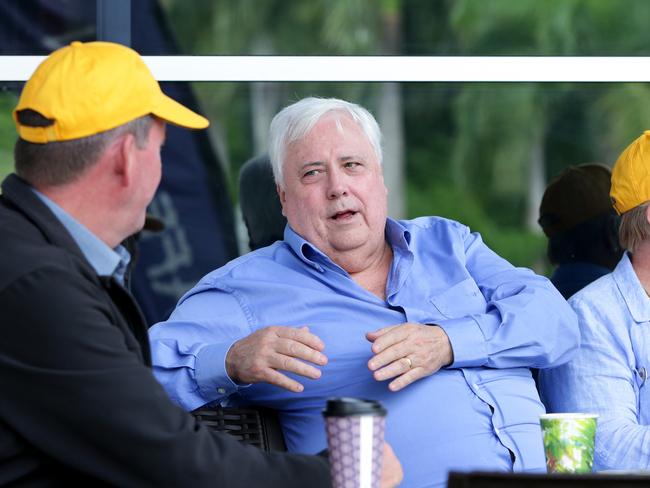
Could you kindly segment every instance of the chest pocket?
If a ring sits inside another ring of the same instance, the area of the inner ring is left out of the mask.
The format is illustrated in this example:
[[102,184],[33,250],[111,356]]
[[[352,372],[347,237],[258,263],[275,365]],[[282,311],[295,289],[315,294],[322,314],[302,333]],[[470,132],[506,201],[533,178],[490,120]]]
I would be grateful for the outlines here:
[[475,313],[485,313],[486,309],[486,302],[476,283],[473,279],[469,278],[452,286],[441,293],[434,296],[430,297],[430,301],[438,311],[442,315],[447,318],[460,318]]

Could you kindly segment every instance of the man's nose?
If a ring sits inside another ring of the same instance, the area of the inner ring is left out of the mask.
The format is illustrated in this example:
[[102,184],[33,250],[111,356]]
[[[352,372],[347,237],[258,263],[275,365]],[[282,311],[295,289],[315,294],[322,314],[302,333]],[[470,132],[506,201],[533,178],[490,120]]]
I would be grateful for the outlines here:
[[328,198],[332,199],[347,195],[347,178],[339,169],[336,169],[328,171]]

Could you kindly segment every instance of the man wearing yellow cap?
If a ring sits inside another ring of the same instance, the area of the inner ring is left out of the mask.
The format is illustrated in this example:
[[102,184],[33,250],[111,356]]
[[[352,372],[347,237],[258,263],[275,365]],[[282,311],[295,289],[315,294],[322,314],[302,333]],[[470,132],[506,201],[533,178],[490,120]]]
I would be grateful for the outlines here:
[[646,131],[622,152],[613,168],[610,195],[615,209],[621,216],[619,235],[621,246],[627,250],[613,272],[602,277],[573,296],[569,301],[578,316],[581,333],[581,346],[576,358],[557,368],[540,371],[540,382],[543,399],[551,412],[591,412],[599,414],[596,439],[594,470],[620,469],[650,470],[650,387],[647,377],[650,367],[650,238],[650,131]]
[[[97,42],[84,44],[76,42],[53,53],[39,67],[26,84],[13,115],[19,134],[15,149],[15,172],[3,182],[0,200],[0,312],[0,485],[57,486],[61,485],[170,486],[278,486],[329,486],[328,463],[318,457],[266,453],[209,430],[172,404],[149,370],[151,362],[146,326],[137,305],[122,283],[129,256],[120,242],[143,227],[145,211],[161,179],[160,147],[164,143],[166,122],[193,129],[206,128],[208,121],[164,95],[137,52],[116,44]],[[401,471],[395,458],[388,456],[383,486],[398,483]]]

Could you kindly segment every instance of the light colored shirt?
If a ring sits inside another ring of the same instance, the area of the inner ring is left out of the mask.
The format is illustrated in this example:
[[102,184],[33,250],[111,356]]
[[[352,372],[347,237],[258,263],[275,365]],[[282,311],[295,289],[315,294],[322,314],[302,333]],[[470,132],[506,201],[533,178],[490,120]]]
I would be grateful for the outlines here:
[[[404,466],[404,487],[444,486],[449,469],[512,470],[512,451],[515,471],[545,471],[545,465],[538,416],[544,412],[528,367],[545,368],[569,360],[579,340],[574,313],[548,280],[526,269],[515,268],[485,246],[480,237],[458,222],[433,217],[399,222],[388,220],[385,235],[394,252],[384,301],[353,282],[349,274],[287,226],[284,240],[243,256],[206,276],[182,298],[169,320],[150,329],[155,374],[173,398],[188,410],[229,397],[231,402],[263,404],[278,410],[289,450],[314,454],[327,446],[322,411],[329,396],[352,396],[379,400],[388,410],[386,437]],[[229,379],[224,368],[225,355],[233,342],[267,325],[306,326],[323,341],[329,361],[316,381],[294,376],[306,389],[298,395],[267,383],[241,387]],[[367,332],[408,321],[442,326],[449,336],[454,352],[454,364],[397,392],[389,392],[386,382],[376,382],[367,366],[372,346],[364,337]]]
[[569,302],[577,314],[581,335],[581,347],[575,358],[563,366],[540,372],[540,383],[543,399],[551,412],[585,412],[598,414],[594,466],[595,470],[619,469],[650,470],[650,388],[647,377],[650,366],[650,301],[638,278],[626,253],[612,273],[597,280],[572,297]]
[[125,274],[127,270],[130,259],[130,254],[123,245],[119,245],[114,249],[112,249],[52,200],[36,189],[31,189],[52,212],[70,234],[73,239],[80,249],[86,259],[96,272],[98,276],[113,276],[120,284],[124,285]]

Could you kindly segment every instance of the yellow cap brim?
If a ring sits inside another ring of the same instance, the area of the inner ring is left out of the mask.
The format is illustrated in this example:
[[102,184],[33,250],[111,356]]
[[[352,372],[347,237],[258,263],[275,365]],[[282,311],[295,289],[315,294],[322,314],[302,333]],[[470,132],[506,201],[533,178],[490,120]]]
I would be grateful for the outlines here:
[[204,117],[198,114],[161,92],[160,96],[156,103],[154,108],[151,113],[160,118],[172,124],[191,129],[203,129],[209,126],[209,121]]

